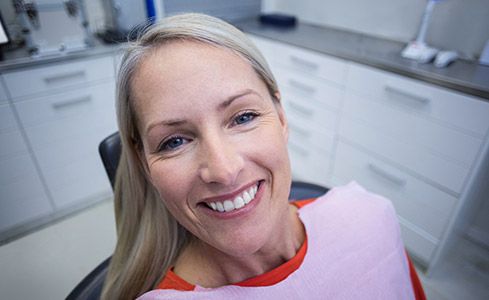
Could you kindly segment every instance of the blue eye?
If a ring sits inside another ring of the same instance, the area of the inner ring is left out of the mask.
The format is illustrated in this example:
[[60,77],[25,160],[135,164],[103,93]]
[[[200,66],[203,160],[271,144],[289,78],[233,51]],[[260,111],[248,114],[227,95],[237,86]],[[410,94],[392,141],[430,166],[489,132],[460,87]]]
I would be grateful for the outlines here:
[[247,123],[253,120],[257,115],[256,113],[252,112],[246,112],[237,116],[234,120],[237,125],[239,125]]
[[160,151],[170,151],[174,150],[188,142],[185,138],[176,136],[177,137],[172,137],[168,139],[161,144],[158,149]]

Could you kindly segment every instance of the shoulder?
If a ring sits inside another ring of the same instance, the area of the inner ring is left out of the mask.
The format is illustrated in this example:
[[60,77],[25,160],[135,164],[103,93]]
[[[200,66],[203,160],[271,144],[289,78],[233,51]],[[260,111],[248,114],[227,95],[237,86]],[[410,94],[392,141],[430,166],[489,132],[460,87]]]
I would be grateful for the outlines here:
[[[314,199],[308,199],[299,201],[299,207],[311,207],[310,210],[317,210],[323,208],[329,209],[334,208],[341,211],[345,210],[352,213],[357,213],[360,211],[372,212],[379,211],[388,211],[393,212],[394,210],[391,201],[380,195],[368,191],[354,181],[346,185],[333,188],[325,194],[314,201]],[[310,205],[305,205],[310,203]]]
[[381,196],[368,191],[355,182],[342,186],[333,188],[327,193],[299,210],[300,215],[303,221],[314,223],[318,225],[323,224],[328,224],[328,226],[341,227],[344,229],[367,230],[390,230],[399,231],[398,226],[397,217],[391,201]]

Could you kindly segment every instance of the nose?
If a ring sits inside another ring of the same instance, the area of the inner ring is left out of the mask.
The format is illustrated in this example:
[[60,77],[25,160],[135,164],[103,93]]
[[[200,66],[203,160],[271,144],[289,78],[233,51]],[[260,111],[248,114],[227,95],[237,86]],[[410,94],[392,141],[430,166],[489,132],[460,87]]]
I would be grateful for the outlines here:
[[235,144],[229,139],[226,139],[216,134],[211,135],[213,136],[209,136],[202,142],[202,146],[200,150],[201,159],[200,174],[201,179],[206,183],[215,183],[225,185],[234,185],[238,177],[244,166],[244,161],[243,157],[239,151],[239,145]]

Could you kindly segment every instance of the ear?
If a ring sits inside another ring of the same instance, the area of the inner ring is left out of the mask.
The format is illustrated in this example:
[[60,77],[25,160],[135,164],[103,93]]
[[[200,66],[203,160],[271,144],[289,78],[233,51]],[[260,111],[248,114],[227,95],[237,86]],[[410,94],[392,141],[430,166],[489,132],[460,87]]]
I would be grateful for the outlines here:
[[277,111],[281,125],[284,137],[286,142],[288,141],[288,132],[289,134],[288,128],[288,124],[284,109],[283,110],[281,95],[278,91],[274,94],[275,101],[274,102]]

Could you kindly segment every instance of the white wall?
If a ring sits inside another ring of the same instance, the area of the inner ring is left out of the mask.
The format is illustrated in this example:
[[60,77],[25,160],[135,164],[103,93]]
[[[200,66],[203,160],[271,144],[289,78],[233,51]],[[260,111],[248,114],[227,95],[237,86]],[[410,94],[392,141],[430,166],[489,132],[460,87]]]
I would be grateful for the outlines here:
[[[263,11],[268,12],[281,12],[296,15],[301,21],[335,27],[404,42],[415,39],[427,0],[336,0],[263,0]],[[489,38],[489,0],[446,0],[437,4],[433,13],[427,37],[428,43],[436,47],[447,49],[454,49],[459,51],[467,57],[477,58],[482,51],[484,44]]]

